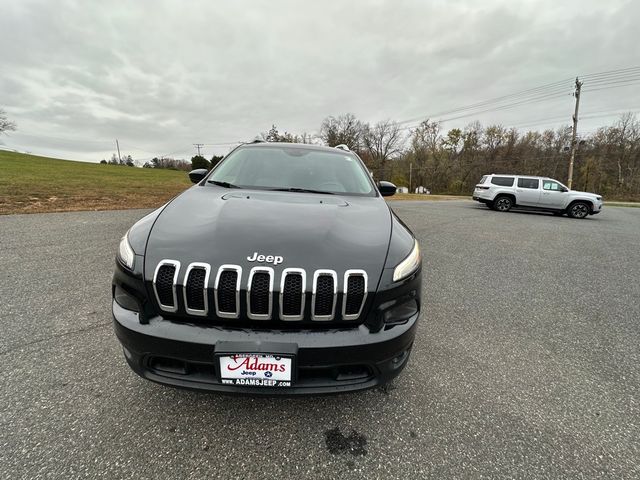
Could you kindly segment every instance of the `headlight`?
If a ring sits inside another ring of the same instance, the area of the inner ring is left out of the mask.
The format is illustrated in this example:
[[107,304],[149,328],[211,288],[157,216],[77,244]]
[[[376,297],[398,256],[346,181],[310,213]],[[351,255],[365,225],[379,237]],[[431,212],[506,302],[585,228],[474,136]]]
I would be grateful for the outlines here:
[[421,263],[421,255],[418,243],[416,239],[414,242],[414,246],[410,254],[399,264],[395,267],[393,277],[393,282],[398,281],[403,279],[411,275],[417,270]]
[[121,239],[119,246],[118,253],[118,258],[122,264],[126,266],[130,269],[133,269],[134,258],[135,254],[129,243],[128,238],[128,231]]

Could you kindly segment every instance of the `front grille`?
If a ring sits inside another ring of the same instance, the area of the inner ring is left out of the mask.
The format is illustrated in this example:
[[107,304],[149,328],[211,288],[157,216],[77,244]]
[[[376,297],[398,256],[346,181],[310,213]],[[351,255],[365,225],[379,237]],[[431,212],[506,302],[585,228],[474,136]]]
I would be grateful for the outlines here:
[[345,273],[344,284],[343,311],[343,319],[349,320],[358,318],[364,305],[367,293],[367,286],[366,273],[362,270],[349,270]]
[[248,297],[248,317],[254,319],[266,319],[270,318],[271,312],[271,297],[272,283],[271,285],[272,272],[268,270],[259,270],[253,269],[250,275]]
[[[307,272],[300,268],[286,268],[276,275],[272,267],[258,266],[251,269],[248,276],[243,276],[242,267],[235,265],[223,265],[218,267],[212,291],[209,281],[211,266],[205,263],[192,263],[181,273],[179,261],[163,260],[157,265],[153,279],[153,288],[161,310],[179,315],[201,316],[211,320],[231,319],[243,322],[249,320],[269,320],[301,323],[331,321],[349,321],[361,319],[367,296],[367,273],[363,270],[347,270],[339,282],[336,271],[321,269],[313,272],[313,283],[307,287]],[[215,315],[209,312],[209,306],[215,303]],[[307,299],[311,299],[311,307],[304,307]],[[181,292],[181,303],[176,296],[176,291]],[[274,296],[278,303],[274,311]],[[277,278],[278,283],[274,292],[274,284]],[[213,294],[213,302],[208,298]]]
[[336,281],[335,272],[320,270],[314,274],[314,289],[312,315],[312,320],[332,320],[335,312],[336,290]]
[[216,311],[217,315],[223,318],[237,318],[239,315],[239,304],[238,304],[240,284],[241,268],[236,266],[226,265],[220,266],[215,289]]
[[177,311],[177,304],[175,292],[175,285],[180,264],[177,262],[165,260],[159,263],[154,276],[154,288],[158,302],[163,310],[170,311]]
[[306,282],[306,278],[305,271],[301,269],[285,269],[282,274],[282,278],[280,294],[280,318],[283,320],[302,320],[304,313]]
[[187,269],[185,283],[185,307],[188,313],[199,315],[206,315],[208,308],[207,294],[209,271],[210,267],[206,264],[191,264]]

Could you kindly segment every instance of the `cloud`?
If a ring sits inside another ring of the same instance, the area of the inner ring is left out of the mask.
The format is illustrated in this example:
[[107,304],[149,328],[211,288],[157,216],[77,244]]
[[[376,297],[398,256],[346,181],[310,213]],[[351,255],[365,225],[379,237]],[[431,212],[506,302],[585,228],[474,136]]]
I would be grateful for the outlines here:
[[[0,50],[0,104],[18,124],[19,130],[3,140],[9,145],[41,153],[95,161],[110,155],[115,137],[136,159],[174,152],[185,157],[193,153],[193,142],[217,144],[252,138],[273,124],[296,133],[316,131],[324,117],[351,111],[364,121],[415,118],[585,73],[631,66],[637,61],[635,20],[640,14],[637,2],[608,1],[532,2],[390,1],[344,2],[254,1],[214,2],[210,1],[66,2],[0,0],[0,42],[11,47]],[[566,97],[477,116],[482,122],[508,124],[571,114],[570,81]],[[584,101],[584,111],[640,108],[640,94],[632,88],[591,93]],[[460,126],[476,118],[462,118],[444,126]],[[208,147],[207,155],[224,151],[227,147]]]

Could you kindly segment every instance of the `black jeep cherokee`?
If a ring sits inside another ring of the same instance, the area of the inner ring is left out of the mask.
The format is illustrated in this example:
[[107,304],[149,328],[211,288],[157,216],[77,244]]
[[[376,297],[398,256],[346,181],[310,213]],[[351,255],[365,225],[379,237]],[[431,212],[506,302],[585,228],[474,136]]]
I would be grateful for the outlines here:
[[120,242],[112,288],[114,326],[130,368],[146,379],[174,386],[228,392],[301,394],[339,392],[368,388],[389,381],[405,367],[413,344],[420,310],[421,286],[421,257],[417,241],[405,224],[390,210],[382,196],[394,194],[396,187],[385,181],[375,185],[359,157],[344,146],[333,148],[298,144],[255,143],[238,146],[211,171],[195,170],[190,173],[194,186],[134,224]]

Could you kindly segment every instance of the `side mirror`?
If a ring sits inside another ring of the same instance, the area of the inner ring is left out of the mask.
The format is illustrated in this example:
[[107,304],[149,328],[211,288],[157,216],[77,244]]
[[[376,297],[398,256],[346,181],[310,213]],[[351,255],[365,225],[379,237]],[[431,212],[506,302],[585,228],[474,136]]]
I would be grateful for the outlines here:
[[196,169],[192,170],[188,175],[193,184],[198,183],[208,174],[208,169]]
[[391,196],[395,194],[397,189],[397,188],[393,183],[386,181],[379,181],[377,185],[380,192],[382,196]]
[[565,193],[569,191],[569,189],[565,187],[563,187],[562,186],[561,191]]

